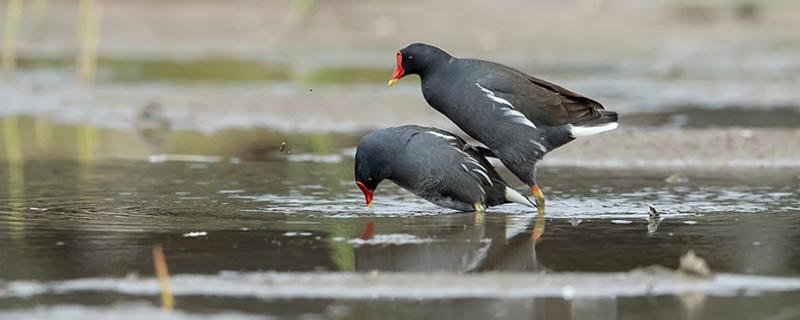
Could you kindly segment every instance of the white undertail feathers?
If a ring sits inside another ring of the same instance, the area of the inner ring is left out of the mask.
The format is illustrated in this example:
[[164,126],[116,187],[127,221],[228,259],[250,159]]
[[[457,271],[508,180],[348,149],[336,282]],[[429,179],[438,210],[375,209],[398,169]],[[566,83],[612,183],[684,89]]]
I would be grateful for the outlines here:
[[619,126],[619,122],[611,122],[603,124],[594,126],[575,126],[569,125],[569,130],[573,137],[580,137],[592,135],[615,129]]
[[534,203],[526,197],[521,194],[515,190],[509,187],[506,187],[505,192],[505,196],[506,200],[512,202],[524,205],[530,207],[535,207]]

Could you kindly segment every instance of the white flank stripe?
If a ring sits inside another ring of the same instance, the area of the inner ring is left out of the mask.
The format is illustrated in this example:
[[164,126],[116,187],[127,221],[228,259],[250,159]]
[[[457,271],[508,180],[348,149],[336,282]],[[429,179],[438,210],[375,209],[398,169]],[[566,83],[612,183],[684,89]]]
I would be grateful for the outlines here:
[[573,137],[579,137],[592,135],[596,134],[615,129],[620,125],[616,122],[612,122],[597,126],[574,126],[569,129]]
[[479,83],[474,83],[478,88],[485,93],[486,97],[493,101],[502,104],[508,107],[503,107],[503,116],[509,117],[511,121],[517,123],[536,129],[537,127],[523,114],[515,109],[515,107],[507,100],[496,96],[494,92],[481,86]]
[[512,104],[508,101],[505,99],[496,96],[495,93],[490,90],[483,87],[479,84],[475,83],[478,88],[485,93],[487,97],[494,101],[499,103],[504,104],[512,108],[514,108]]
[[493,184],[487,173],[479,169],[472,169],[472,171],[476,172],[483,176],[490,185],[494,185]]
[[547,148],[544,147],[544,145],[532,139],[529,139],[529,143],[530,142],[539,150],[543,153],[547,153]]
[[456,139],[455,137],[443,134],[433,131],[426,131],[425,133],[431,134],[438,137],[451,141],[455,141]]
[[516,203],[524,205],[530,207],[535,207],[534,205],[529,199],[510,187],[506,187],[505,192],[505,193],[506,200]]
[[461,166],[464,170],[465,172],[469,172],[469,170],[465,164],[461,164]]

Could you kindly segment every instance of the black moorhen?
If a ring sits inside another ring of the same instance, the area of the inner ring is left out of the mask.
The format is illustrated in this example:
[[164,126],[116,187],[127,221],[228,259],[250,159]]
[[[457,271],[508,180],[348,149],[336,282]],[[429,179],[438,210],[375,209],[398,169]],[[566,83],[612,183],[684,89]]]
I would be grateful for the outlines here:
[[488,149],[467,144],[463,139],[449,132],[434,128],[410,125],[375,130],[364,136],[357,147],[355,159],[355,178],[357,186],[364,194],[367,206],[371,206],[374,192],[378,185],[385,179],[389,179],[401,187],[437,205],[463,211],[473,211],[482,212],[484,208],[513,202],[533,207],[533,203],[510,186],[494,169],[484,155],[492,155]]
[[489,61],[457,58],[434,46],[418,43],[414,43],[396,52],[396,66],[388,85],[411,73],[420,76],[423,96],[432,107],[445,115],[466,133],[489,148],[513,174],[530,187],[540,214],[544,213],[544,197],[535,180],[536,163],[548,152],[578,137],[595,134],[618,128],[618,113],[607,111],[599,102],[547,81],[534,77],[510,67]]

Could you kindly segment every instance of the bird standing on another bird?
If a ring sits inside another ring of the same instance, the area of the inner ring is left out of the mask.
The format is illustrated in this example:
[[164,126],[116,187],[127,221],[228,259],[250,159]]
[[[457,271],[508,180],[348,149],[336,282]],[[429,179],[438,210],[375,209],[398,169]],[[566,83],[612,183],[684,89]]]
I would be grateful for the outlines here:
[[408,74],[420,75],[423,97],[432,107],[446,116],[466,133],[488,147],[514,175],[530,187],[540,214],[544,213],[545,198],[535,180],[536,164],[548,152],[578,137],[595,134],[617,128],[618,116],[616,112],[608,111],[598,102],[557,85],[529,75],[507,66],[483,60],[455,58],[441,49],[426,44],[414,43],[396,52],[396,65],[389,86]]
[[530,200],[508,186],[507,182],[496,172],[485,156],[491,156],[491,151],[481,147],[470,145],[458,136],[440,129],[408,125],[376,130],[364,136],[357,147],[355,159],[355,183],[364,194],[367,206],[371,206],[375,189],[383,180],[388,179],[405,189],[437,205],[463,211],[472,211],[481,212],[487,207],[513,202],[533,207]]

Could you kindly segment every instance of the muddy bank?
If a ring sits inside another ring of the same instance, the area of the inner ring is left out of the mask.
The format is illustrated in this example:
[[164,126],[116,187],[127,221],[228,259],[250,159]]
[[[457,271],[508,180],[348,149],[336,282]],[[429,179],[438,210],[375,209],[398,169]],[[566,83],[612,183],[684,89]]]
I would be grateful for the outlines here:
[[800,167],[800,129],[739,129],[679,129],[650,131],[646,130],[619,130],[595,136],[578,139],[547,155],[544,162],[548,165],[566,165],[627,168],[629,167]]
[[[742,66],[742,59],[784,49],[796,50],[798,4],[789,1],[753,2],[749,11],[736,1],[703,2],[641,1],[504,2],[501,6],[481,1],[409,1],[401,3],[389,1],[346,1],[328,2],[244,1],[228,2],[204,1],[131,1],[110,0],[102,2],[104,15],[100,45],[101,55],[132,56],[222,56],[247,57],[296,63],[299,70],[340,60],[370,64],[387,59],[398,47],[414,41],[433,42],[464,54],[499,57],[520,61],[590,61],[597,58],[627,60],[638,57],[665,58],[664,62],[688,62],[699,58],[713,63],[704,67],[713,70],[724,60]],[[67,54],[77,52],[77,2],[49,2],[46,7],[31,6],[27,8],[20,40],[21,51],[30,55]],[[530,21],[522,29],[518,21]],[[466,20],[462,17],[481,17]],[[355,50],[364,54],[352,55]]]
[[[155,83],[83,86],[63,79],[36,74],[8,85],[2,96],[6,99],[0,115],[9,118],[21,116],[36,118],[49,123],[103,128],[133,137],[143,135],[142,126],[163,124],[164,132],[155,131],[165,139],[186,132],[198,132],[208,135],[229,130],[239,130],[239,136],[254,144],[259,140],[275,141],[263,131],[280,132],[281,139],[296,133],[311,133],[317,136],[347,136],[353,147],[362,133],[372,129],[409,123],[438,127],[459,132],[449,120],[428,106],[420,95],[417,79],[407,79],[405,84],[392,89],[381,85],[307,85],[284,83],[243,83],[182,85]],[[577,140],[549,154],[545,161],[545,165],[562,165],[608,167],[728,167],[800,167],[800,131],[796,124],[800,114],[787,100],[800,99],[796,90],[775,90],[776,96],[751,94],[747,91],[739,91],[727,98],[729,102],[717,101],[720,97],[685,94],[656,94],[659,84],[651,83],[652,101],[644,103],[646,95],[636,91],[624,97],[604,89],[610,84],[592,85],[591,82],[575,82],[585,93],[597,92],[599,100],[622,115],[622,126],[619,130]],[[155,119],[141,119],[149,106],[156,106]],[[187,152],[182,148],[163,148],[153,153]],[[717,108],[715,104],[736,103],[740,108]],[[115,148],[119,155],[131,154],[146,157],[142,151],[131,153]],[[135,150],[147,150],[147,146],[134,143]],[[326,153],[342,155],[338,149]]]

